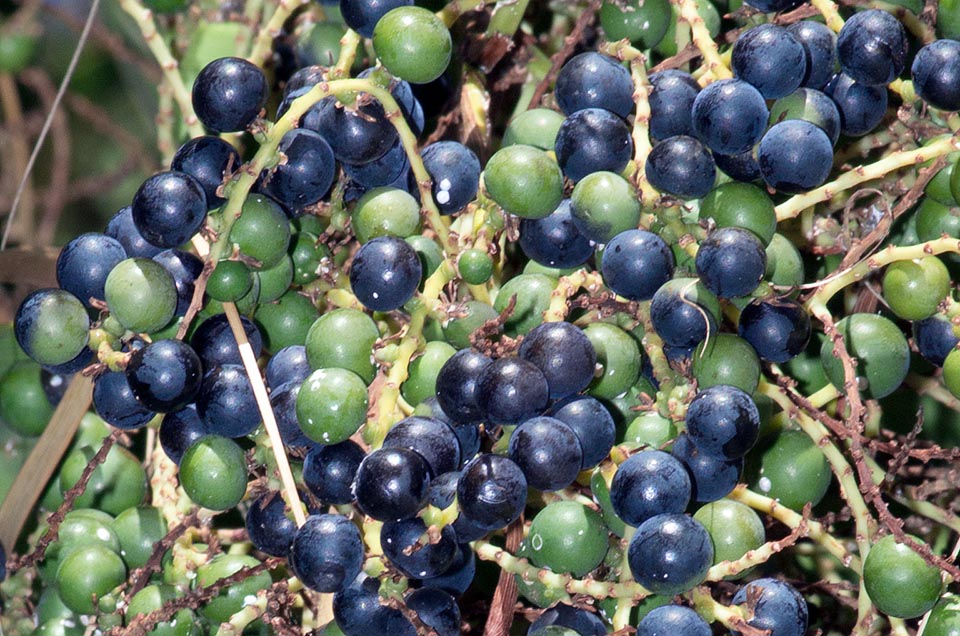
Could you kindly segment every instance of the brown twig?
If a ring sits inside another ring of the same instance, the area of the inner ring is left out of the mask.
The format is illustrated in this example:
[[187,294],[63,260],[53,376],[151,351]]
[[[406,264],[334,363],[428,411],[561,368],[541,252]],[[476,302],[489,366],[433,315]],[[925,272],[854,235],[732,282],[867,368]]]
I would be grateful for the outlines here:
[[[484,629],[483,636],[508,636],[514,617],[514,607],[517,601],[518,589],[515,575],[502,569],[492,598],[490,612]],[[506,549],[510,554],[515,554],[519,547],[523,537],[523,523],[522,517],[513,522],[506,530]]]
[[125,594],[125,598],[131,598],[146,586],[152,574],[160,570],[162,563],[163,556],[188,529],[195,526],[199,519],[198,511],[194,510],[164,536],[160,541],[156,543],[149,559],[143,566],[133,571],[128,579],[130,585]]
[[78,481],[64,493],[63,500],[58,509],[47,518],[48,527],[32,552],[15,561],[11,569],[16,570],[31,566],[42,559],[49,545],[57,539],[59,528],[68,512],[72,509],[74,502],[85,490],[96,469],[105,461],[110,450],[123,432],[117,428],[104,438],[100,448],[86,465]]
[[546,75],[537,85],[529,103],[528,109],[538,108],[542,99],[555,80],[561,68],[573,53],[587,28],[592,22],[601,4],[601,0],[590,0],[589,4],[579,16],[570,34],[564,40],[564,46],[551,57],[551,65]]

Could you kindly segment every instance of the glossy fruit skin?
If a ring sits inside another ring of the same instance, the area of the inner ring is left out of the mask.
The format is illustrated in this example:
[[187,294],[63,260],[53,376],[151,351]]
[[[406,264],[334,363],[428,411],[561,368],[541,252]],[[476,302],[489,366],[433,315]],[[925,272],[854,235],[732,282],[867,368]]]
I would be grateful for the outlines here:
[[594,52],[585,52],[571,58],[561,69],[556,82],[555,93],[558,106],[568,116],[579,110],[587,108],[603,108],[625,119],[634,111],[633,94],[633,86],[629,72],[612,57]]
[[737,560],[750,551],[759,548],[765,541],[765,531],[763,523],[755,511],[742,503],[729,500],[719,500],[701,507],[694,515],[694,519],[702,523],[710,534],[714,548],[714,563]]
[[398,7],[388,12],[377,22],[372,36],[374,49],[382,65],[395,76],[413,83],[424,84],[435,80],[443,74],[450,62],[453,47],[450,32],[439,18],[423,7]]
[[352,488],[358,469],[365,455],[361,447],[350,439],[339,444],[324,446],[315,446],[310,449],[305,458],[303,468],[303,482],[317,498],[324,502],[335,504],[348,504],[354,500]]
[[238,151],[227,141],[215,136],[200,136],[186,142],[176,152],[171,162],[171,170],[185,173],[191,176],[200,183],[205,194],[208,209],[216,208],[224,203],[225,199],[217,195],[217,191],[223,182],[226,175],[240,169],[241,161]]
[[286,505],[279,492],[268,492],[252,502],[247,510],[245,524],[248,536],[255,548],[271,556],[286,557],[297,531],[297,525],[283,513]]
[[414,0],[339,0],[339,6],[344,23],[350,28],[356,31],[365,38],[371,38],[374,32],[374,28],[379,20],[388,12],[394,8],[412,5]]
[[484,168],[484,184],[491,198],[508,212],[526,219],[537,219],[545,217],[555,210],[560,203],[563,195],[563,177],[560,167],[544,151],[534,147],[518,144],[502,148],[491,157]]
[[834,100],[841,115],[841,131],[847,136],[859,136],[864,135],[874,130],[884,117],[887,108],[888,98],[887,90],[882,86],[869,86],[855,81],[848,75],[842,73],[834,76],[824,88],[824,92]]
[[341,591],[355,579],[360,572],[363,560],[363,545],[358,528],[343,515],[324,514],[322,515],[311,515],[297,531],[290,548],[289,561],[291,566],[306,586],[315,591],[329,593]]
[[367,636],[371,634],[387,634],[399,636],[416,636],[417,630],[399,609],[381,604],[379,593],[379,579],[360,574],[356,579],[350,582],[333,595],[333,612],[336,623],[345,636]]
[[167,526],[158,508],[144,505],[130,508],[117,515],[113,526],[120,544],[120,554],[130,569],[145,566],[153,552],[155,546],[168,532]]
[[807,57],[804,47],[786,28],[772,24],[763,24],[748,30],[740,35],[733,47],[731,63],[735,77],[748,82],[760,91],[765,99],[777,99],[789,94],[800,87],[806,72]]
[[66,291],[58,289],[40,289],[27,296],[18,308],[14,321],[14,332],[16,340],[22,350],[38,363],[46,365],[56,365],[70,361],[83,351],[89,339],[88,331],[90,324],[89,317],[83,305],[77,297]]
[[458,553],[457,536],[452,526],[444,526],[436,543],[426,539],[427,528],[423,520],[417,517],[407,519],[386,521],[381,529],[380,540],[385,556],[406,576],[414,578],[422,578],[440,575],[450,567]]
[[115,372],[109,372],[100,376],[95,380],[93,402],[96,412],[108,423],[118,428],[130,430],[138,428],[146,424],[155,416],[154,412],[146,408],[136,397],[131,389],[126,377],[123,373]]
[[777,229],[776,215],[773,203],[769,196],[759,187],[745,183],[729,182],[716,186],[700,202],[700,219],[712,219],[716,227],[738,227],[752,231],[768,247]]
[[286,157],[286,162],[277,166],[266,175],[264,191],[289,208],[293,210],[319,202],[329,190],[336,175],[336,163],[333,152],[326,140],[316,132],[308,129],[296,129],[284,134],[277,149]]
[[740,336],[750,343],[762,359],[775,363],[783,363],[795,357],[805,350],[811,336],[812,328],[809,315],[800,303],[789,298],[754,300],[741,311],[738,329]]
[[559,602],[546,609],[530,626],[527,632],[527,636],[540,636],[558,634],[565,636],[569,634],[576,634],[582,636],[603,636],[608,632],[605,624],[596,613],[569,605],[563,602]]
[[118,211],[109,221],[105,230],[105,234],[119,241],[123,247],[128,257],[138,256],[147,258],[151,258],[161,252],[161,248],[149,243],[140,232],[133,219],[131,206],[126,206]]
[[674,595],[688,590],[703,581],[713,560],[713,549],[710,535],[700,523],[688,515],[676,513],[658,515],[642,522],[630,542],[628,550],[628,562],[635,580],[649,590],[657,594]]
[[616,439],[616,428],[613,418],[607,408],[599,401],[593,397],[576,395],[560,401],[550,408],[546,414],[565,423],[572,429],[579,439],[583,454],[581,468],[583,470],[591,468],[607,457]]
[[199,505],[214,510],[227,510],[237,505],[245,494],[247,483],[247,474],[246,459],[242,450],[232,439],[215,435],[208,435],[200,439],[188,448],[184,454],[180,464],[180,482],[190,499]]
[[204,375],[200,389],[196,396],[197,412],[211,432],[228,437],[235,438],[246,436],[255,431],[261,421],[250,381],[243,367],[236,364],[226,364],[208,369]]
[[[191,338],[190,344],[202,361],[203,367],[207,370],[227,364],[242,365],[236,341],[225,314],[218,314],[203,321],[194,332]],[[246,336],[255,356],[259,357],[262,351],[262,337],[256,325],[245,316],[241,316],[241,321]]]
[[623,330],[616,326],[608,323],[597,322],[589,325],[584,331],[597,353],[597,362],[602,368],[602,374],[594,379],[588,387],[588,393],[597,398],[612,399],[625,392],[636,383],[641,371],[642,357],[637,342]]
[[708,623],[690,608],[677,605],[667,605],[652,609],[640,622],[637,627],[637,636],[710,636],[712,632]]
[[696,256],[696,270],[704,285],[712,292],[721,298],[734,298],[748,295],[756,288],[766,271],[766,252],[760,240],[750,231],[734,227],[716,229],[702,242]]
[[350,281],[354,293],[364,306],[375,311],[388,311],[399,308],[416,293],[422,274],[422,267],[416,252],[407,242],[394,237],[384,236],[367,241],[355,254],[349,273]]
[[167,325],[175,314],[178,298],[175,284],[173,278],[160,264],[148,259],[138,257],[126,259],[113,268],[105,283],[105,299],[112,315],[124,326],[132,331],[149,333],[160,329]]
[[150,243],[161,248],[177,247],[187,242],[201,228],[206,217],[208,203],[202,184],[190,175],[182,172],[168,171],[151,176],[143,183],[135,195],[131,207],[133,220],[140,234]]
[[154,411],[166,413],[182,408],[194,400],[201,387],[202,367],[200,359],[191,347],[179,340],[160,340],[134,352],[129,361],[125,373],[131,389],[143,405]]
[[573,220],[582,235],[597,243],[605,243],[621,232],[638,227],[640,215],[640,207],[637,195],[632,185],[618,174],[607,172],[595,172],[582,179],[575,187],[571,196],[571,212]]
[[493,360],[466,347],[453,355],[442,367],[437,377],[436,386],[436,396],[443,411],[456,422],[467,423],[480,420],[483,413],[477,394],[478,388],[477,383],[481,373]]
[[[142,616],[161,609],[165,603],[169,602],[179,597],[174,587],[166,585],[158,585],[154,584],[147,586],[135,594],[130,600],[127,608],[128,626],[136,616]],[[147,633],[151,636],[191,636],[195,634],[196,624],[198,620],[192,610],[185,608],[176,612],[169,620],[158,622],[155,627]]]
[[401,394],[408,403],[415,406],[429,399],[435,399],[437,379],[442,366],[456,353],[456,349],[445,342],[437,341],[432,341],[427,343],[422,355],[417,358],[411,363],[407,380],[401,386]]
[[159,439],[163,450],[174,463],[179,464],[186,449],[195,442],[210,432],[197,413],[195,407],[188,407],[167,414],[164,418],[160,428]]
[[694,101],[701,88],[690,74],[679,70],[669,69],[648,75],[651,88],[649,99],[651,113],[649,127],[650,135],[656,139],[662,140],[679,135],[694,136],[694,132],[691,113]]
[[707,333],[715,333],[719,316],[719,305],[715,296],[701,283],[685,278],[675,278],[664,285],[655,293],[651,306],[651,318],[655,330],[668,346],[680,349],[689,349],[694,347],[706,337]]
[[516,295],[516,305],[513,313],[504,324],[504,332],[511,337],[524,336],[531,330],[543,322],[543,313],[548,308],[552,293],[557,285],[557,279],[544,274],[520,274],[512,278],[501,287],[492,308],[498,313],[503,312],[508,305],[512,297]]
[[126,253],[119,241],[100,233],[85,233],[73,239],[64,246],[57,259],[56,268],[57,281],[61,289],[70,292],[88,306],[90,298],[103,299],[105,281],[112,268],[126,258]]
[[546,407],[549,397],[549,386],[546,378],[536,365],[522,358],[501,358],[486,366],[480,374],[477,381],[477,395],[478,403],[484,406],[485,420],[499,424],[517,424],[536,415]]
[[297,396],[297,417],[304,434],[311,440],[320,444],[336,444],[344,441],[355,433],[365,420],[368,403],[366,386],[360,377],[347,369],[334,368],[318,369],[305,379]]
[[372,452],[366,456],[359,466],[354,484],[354,495],[361,510],[369,516],[382,521],[408,518],[414,516],[426,501],[431,474],[430,466],[423,457],[414,451],[404,448],[382,448]]
[[914,85],[918,95],[931,106],[946,111],[960,111],[960,93],[957,89],[957,85],[960,80],[960,43],[950,39],[941,39],[922,47],[915,57],[911,70]]
[[833,145],[827,134],[821,127],[803,120],[786,120],[772,126],[761,139],[758,149],[758,162],[763,180],[771,187],[784,193],[795,194],[809,191],[823,184],[826,180],[832,167]]
[[601,108],[588,108],[577,111],[566,118],[560,127],[556,141],[555,150],[558,163],[567,178],[576,182],[591,173],[599,171],[622,172],[633,154],[633,145],[629,129],[623,119],[612,113]]
[[484,531],[504,527],[519,517],[525,505],[527,490],[527,482],[521,469],[510,458],[489,454],[480,454],[465,466],[458,481],[457,490],[457,497],[462,516]]
[[818,90],[807,88],[801,88],[776,101],[771,108],[770,117],[770,125],[789,120],[803,120],[814,124],[822,129],[826,133],[832,144],[836,145],[839,137],[841,122],[840,113],[835,102],[824,93]]
[[760,361],[754,350],[747,341],[733,334],[719,333],[700,343],[692,354],[692,372],[700,390],[719,385],[732,385],[751,395],[756,391],[760,376]]
[[599,514],[579,503],[570,501],[562,501],[550,504],[538,513],[532,523],[527,537],[528,553],[533,563],[539,567],[547,567],[554,571],[569,573],[576,577],[582,577],[595,569],[603,560],[608,548],[608,532]]
[[717,168],[736,181],[747,183],[752,183],[758,181],[761,177],[761,175],[754,151],[752,149],[742,153],[732,154],[724,154],[713,152],[713,155]]
[[763,442],[749,455],[747,471],[749,485],[758,492],[777,500],[780,504],[799,512],[807,502],[815,507],[824,497],[833,479],[829,464],[815,444],[803,431],[788,430],[780,433],[770,442]]
[[[843,337],[849,355],[857,360],[856,373],[862,396],[878,399],[890,394],[902,383],[909,369],[910,353],[906,340],[899,328],[888,319],[872,314],[857,313],[846,316],[836,324],[837,330]],[[821,362],[830,382],[842,390],[845,382],[841,361],[833,354],[833,343],[827,339],[821,349]]]
[[806,72],[802,85],[806,87],[821,90],[833,75],[836,64],[836,34],[824,24],[808,20],[803,20],[790,25],[786,28],[804,46],[806,61]]
[[[874,544],[863,564],[863,579],[864,585],[872,600],[880,611],[891,616],[902,618],[912,618],[923,615],[935,605],[942,591],[942,583],[940,573],[937,567],[928,563],[907,544],[897,542],[894,536],[888,534]],[[906,535],[923,546],[923,541],[912,535]]]
[[838,34],[837,43],[838,58],[843,72],[856,81],[867,86],[880,86],[892,82],[902,71],[905,66],[909,45],[905,29],[897,18],[886,12],[874,9],[853,14]]
[[63,558],[57,571],[57,581],[61,598],[66,606],[75,612],[82,614],[91,614],[97,612],[97,605],[93,602],[93,597],[99,598],[119,585],[126,579],[126,567],[119,555],[100,545],[89,545],[76,548]]
[[683,513],[690,499],[691,485],[688,473],[682,464],[676,458],[665,452],[656,450],[646,450],[631,456],[618,467],[610,487],[610,499],[616,515],[629,525],[638,526],[649,519],[667,513]]
[[435,631],[440,636],[459,636],[461,632],[461,615],[457,603],[451,594],[438,588],[422,588],[409,594],[405,600],[407,607],[417,613],[418,618],[427,626]]
[[953,332],[953,326],[950,321],[939,315],[935,315],[929,318],[914,322],[912,328],[914,341],[921,355],[929,362],[937,366],[943,366],[946,357],[956,346],[960,340]]
[[269,95],[269,88],[265,77],[260,68],[242,58],[227,57],[212,61],[203,68],[194,83],[192,94],[192,102],[198,118],[213,133],[242,131],[255,120],[264,106]]
[[360,197],[352,214],[352,224],[356,237],[361,244],[379,236],[390,236],[402,238],[416,234],[420,223],[420,206],[417,200],[406,191],[395,187],[378,187],[369,190]]
[[526,420],[514,430],[510,438],[508,450],[509,456],[522,470],[529,486],[545,492],[560,490],[570,485],[579,474],[582,462],[582,447],[576,434],[569,426],[557,419],[545,416],[538,416]]
[[423,149],[421,154],[424,165],[431,177],[433,198],[442,214],[451,214],[459,211],[475,198],[478,190],[481,167],[479,160],[474,152],[459,142],[449,141],[442,141],[431,144]]
[[551,399],[563,398],[579,392],[586,388],[593,379],[596,357],[596,353],[590,341],[579,327],[567,322],[554,322],[542,324],[532,329],[521,343],[519,357],[532,363],[543,373],[549,388],[549,395]]
[[[205,603],[200,609],[200,614],[212,623],[219,623],[229,621],[230,617],[244,607],[246,599],[271,585],[271,578],[269,572],[261,572],[222,590],[218,596]],[[211,560],[197,568],[196,587],[206,587],[243,569],[259,566],[260,562],[254,557],[247,555],[233,555],[224,553],[216,556]]]
[[922,320],[930,317],[936,313],[939,305],[949,294],[951,286],[950,274],[943,262],[934,255],[908,261],[898,261],[889,265],[884,274],[882,286],[884,299],[890,308],[898,317],[908,320]]
[[647,0],[643,2],[628,2],[621,5],[610,1],[604,2],[600,9],[600,22],[608,40],[612,42],[626,38],[641,49],[656,47],[664,37],[670,23],[670,10],[667,0]]
[[331,147],[337,160],[346,163],[360,165],[376,160],[388,152],[398,139],[396,130],[388,121],[382,106],[375,100],[355,108],[348,109],[338,104],[335,98],[331,96],[323,99],[308,110],[301,120],[301,126],[319,133]]
[[174,316],[184,316],[192,300],[196,280],[203,271],[203,262],[196,256],[188,252],[174,248],[170,248],[155,255],[152,259],[160,264],[173,278],[177,293],[177,303]]
[[730,155],[745,152],[759,142],[764,132],[769,115],[763,96],[751,85],[741,80],[729,79],[716,81],[700,91],[694,102],[692,114],[694,130],[696,134],[712,151]]
[[749,625],[762,630],[770,630],[770,633],[779,636],[802,636],[807,632],[808,618],[808,610],[807,603],[795,588],[776,579],[762,578],[753,581],[739,590],[733,598],[732,603],[741,605],[746,604],[747,611],[752,611],[753,617],[747,621]]
[[700,450],[715,457],[728,460],[740,458],[750,450],[758,439],[760,422],[759,412],[750,395],[738,388],[725,385],[718,385],[700,391],[691,402],[688,408],[686,418],[687,432]]
[[931,612],[926,625],[925,633],[929,636],[956,636],[960,635],[960,609],[958,607],[956,594],[945,594],[937,603]]
[[518,144],[534,146],[542,150],[553,150],[560,125],[564,120],[563,114],[549,108],[535,108],[518,113],[508,124],[503,137],[501,147]]
[[672,194],[683,199],[697,199],[707,195],[716,180],[716,165],[711,154],[700,141],[692,137],[680,135],[663,140],[655,146],[647,158],[645,169],[646,175],[651,185],[662,192]]
[[439,475],[458,469],[461,464],[461,449],[459,441],[451,425],[439,419],[432,417],[410,416],[394,424],[384,439],[382,448],[405,448],[416,452],[427,461],[433,475]]
[[701,503],[707,503],[719,500],[729,494],[739,482],[744,463],[742,459],[727,460],[702,452],[688,434],[684,433],[677,436],[670,451],[672,455],[682,463],[689,473],[691,485],[691,500]]

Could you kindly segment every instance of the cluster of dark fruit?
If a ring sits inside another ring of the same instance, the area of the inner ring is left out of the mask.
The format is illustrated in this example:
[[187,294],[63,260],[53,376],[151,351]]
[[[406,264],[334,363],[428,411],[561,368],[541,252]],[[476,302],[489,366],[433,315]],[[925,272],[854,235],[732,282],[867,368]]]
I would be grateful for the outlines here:
[[[849,391],[833,342],[814,343],[812,318],[794,290],[807,282],[799,250],[778,231],[773,196],[805,193],[828,181],[838,140],[874,131],[887,114],[887,88],[906,68],[910,37],[893,14],[874,9],[853,13],[837,36],[820,22],[766,23],[744,31],[732,46],[732,78],[701,85],[690,73],[667,69],[650,75],[648,132],[654,143],[642,166],[635,165],[636,79],[615,56],[591,51],[573,56],[559,71],[552,97],[559,111],[537,107],[514,117],[486,166],[466,144],[446,140],[411,149],[436,116],[453,43],[438,16],[407,1],[340,0],[345,25],[372,42],[379,64],[357,74],[369,90],[390,95],[397,109],[356,88],[338,92],[329,68],[306,64],[283,82],[275,122],[262,120],[272,89],[262,69],[238,57],[212,60],[197,77],[192,94],[196,115],[211,134],[189,140],[179,148],[169,170],[149,177],[103,232],[80,235],[63,248],[56,264],[60,288],[35,291],[20,305],[12,333],[32,362],[16,362],[0,380],[0,415],[22,434],[39,435],[50,412],[31,412],[31,396],[46,389],[55,403],[72,373],[94,372],[93,407],[103,422],[128,432],[159,423],[158,439],[191,502],[213,511],[243,510],[248,540],[260,554],[282,558],[304,587],[332,595],[336,627],[348,636],[461,633],[461,598],[478,576],[478,546],[500,544],[503,529],[521,528],[520,567],[639,584],[648,595],[635,622],[638,633],[708,636],[712,627],[696,610],[672,601],[705,582],[713,565],[739,560],[765,542],[765,528],[753,509],[726,498],[741,482],[794,511],[819,504],[832,485],[829,464],[806,433],[774,427],[770,399],[759,391],[764,369],[781,364],[813,393],[831,384]],[[51,587],[47,617],[112,613],[128,570],[145,566],[167,527],[159,507],[143,506],[146,473],[120,449],[112,449],[46,552],[40,578]],[[895,320],[911,321],[920,355],[943,369],[947,389],[960,396],[960,341],[943,309],[952,289],[948,267],[935,255],[888,265],[881,295],[894,316],[856,312],[836,322],[867,398],[880,400],[902,386],[911,362],[909,343]],[[943,592],[939,570],[889,536],[877,542],[863,564],[863,581],[876,607],[891,617],[916,618],[933,608]],[[802,636],[808,627],[808,603],[790,583],[764,576],[740,587],[728,601],[748,625],[776,636]],[[574,606],[565,590],[518,574],[519,591],[531,604],[545,608],[528,634],[604,635],[620,605]],[[192,571],[171,552],[163,575],[128,601],[128,621],[260,561],[222,553]],[[960,110],[960,42],[941,38],[919,49],[912,64],[913,89],[932,109]],[[265,385],[284,449],[294,457],[307,520],[298,527],[285,492],[249,488],[267,454],[259,387]],[[663,38],[643,16],[659,3],[604,3],[602,28],[651,49]],[[916,215],[919,240],[955,235],[960,176]],[[226,623],[272,581],[262,572],[236,584],[199,610],[205,622]],[[574,288],[580,300],[614,303],[613,316],[555,304],[577,275],[606,289]],[[388,366],[410,363],[395,389],[399,415],[377,432]],[[245,130],[280,153],[261,167],[226,139]],[[95,449],[79,444],[63,467],[53,505],[74,483]],[[465,220],[458,255],[424,222],[421,207],[433,206],[432,224]],[[186,635],[202,624],[191,609],[182,609],[153,633]],[[960,615],[945,598],[926,634],[939,636],[957,628]],[[426,294],[445,273],[459,286],[448,308]],[[677,224],[698,234],[695,254],[678,240]],[[293,109],[303,114],[279,140],[270,137]],[[686,201],[701,222],[684,224],[675,198]],[[636,188],[645,181],[665,198],[642,202]],[[250,378],[246,348],[264,364],[262,377]],[[799,2],[757,2],[759,11],[786,11]],[[521,517],[541,494],[547,502],[526,526]],[[429,190],[417,179],[418,161],[430,178]],[[393,335],[416,352],[403,359]],[[505,239],[518,226],[517,246]]]

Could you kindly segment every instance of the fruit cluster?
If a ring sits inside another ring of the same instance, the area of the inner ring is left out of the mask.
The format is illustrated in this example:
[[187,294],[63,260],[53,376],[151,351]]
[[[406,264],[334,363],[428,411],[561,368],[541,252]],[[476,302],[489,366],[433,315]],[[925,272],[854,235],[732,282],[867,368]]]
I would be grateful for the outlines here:
[[[927,636],[960,631],[957,598],[945,591],[960,571],[950,555],[957,435],[926,422],[911,429],[898,404],[920,392],[955,411],[960,398],[960,309],[952,281],[960,253],[960,42],[937,34],[923,18],[887,3],[841,10],[828,0],[753,0],[723,17],[736,30],[718,47],[716,6],[706,0],[593,1],[586,7],[553,7],[558,24],[571,26],[547,69],[524,81],[516,108],[493,147],[449,130],[452,111],[463,121],[486,89],[467,66],[483,67],[492,50],[539,27],[527,1],[415,6],[412,0],[340,0],[339,9],[321,3],[278,3],[269,25],[286,24],[266,71],[251,57],[217,57],[202,66],[180,108],[207,133],[184,140],[166,170],[147,178],[102,232],[84,233],[64,245],[55,264],[59,288],[33,290],[20,304],[12,328],[0,330],[0,416],[20,436],[46,435],[53,410],[81,426],[57,478],[39,505],[54,514],[31,537],[11,546],[9,588],[32,595],[31,565],[38,565],[38,634],[74,633],[84,624],[117,634],[289,633],[317,628],[322,635],[508,633],[510,626],[532,635],[911,633],[920,617]],[[94,415],[65,388],[89,386]],[[941,11],[943,36],[958,36],[957,20]],[[518,593],[532,625],[513,619]],[[180,2],[153,2],[157,10],[178,11]],[[888,112],[889,92],[901,103],[898,117]],[[526,86],[548,89],[542,105]]]

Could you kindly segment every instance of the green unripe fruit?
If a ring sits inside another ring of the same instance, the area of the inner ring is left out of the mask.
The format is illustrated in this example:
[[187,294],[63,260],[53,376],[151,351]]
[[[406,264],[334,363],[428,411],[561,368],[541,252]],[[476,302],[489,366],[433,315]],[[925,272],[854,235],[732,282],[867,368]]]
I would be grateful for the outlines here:
[[[110,514],[115,515],[130,507],[140,504],[146,492],[146,474],[139,460],[128,449],[115,445],[108,451],[105,461],[96,468],[82,493],[75,501],[74,505],[83,508],[96,508]],[[59,481],[61,494],[65,493],[78,482],[86,466],[96,453],[92,447],[82,447],[71,451],[67,456],[61,469]]]
[[23,70],[31,63],[39,40],[35,35],[27,33],[16,33],[5,30],[0,38],[0,72],[11,73],[18,73]]
[[181,461],[179,475],[181,484],[191,500],[199,506],[218,511],[233,508],[241,501],[246,491],[247,483],[247,467],[244,452],[232,439],[214,435],[209,435],[198,440],[186,450]]
[[470,335],[488,321],[498,318],[498,311],[488,304],[480,301],[470,300],[463,303],[463,308],[447,321],[443,328],[444,339],[457,350],[471,346]]
[[596,351],[598,364],[602,369],[602,373],[592,381],[586,392],[595,397],[611,399],[626,391],[637,382],[640,374],[642,360],[639,348],[635,340],[619,327],[607,323],[597,322],[589,325],[583,330]]
[[932,610],[928,619],[925,632],[926,636],[960,636],[960,598],[954,594],[944,594]]
[[504,133],[501,147],[505,147],[518,144],[532,146],[547,151],[553,151],[560,126],[565,118],[561,113],[547,108],[535,108],[523,112],[515,116],[509,123]]
[[89,340],[90,321],[85,307],[72,293],[58,289],[46,289],[33,293],[26,299],[18,312],[16,338],[18,346],[14,345],[19,351],[20,345],[30,358],[42,365],[59,365],[70,361],[83,351]]
[[702,199],[699,214],[701,219],[712,219],[718,228],[737,227],[749,230],[758,236],[765,246],[769,245],[776,231],[777,221],[773,203],[769,196],[757,186],[740,182],[729,182],[716,187]]
[[[857,313],[845,317],[836,324],[836,329],[842,335],[848,354],[857,361],[855,372],[861,393],[864,397],[879,399],[893,392],[903,381],[909,371],[910,350],[905,337],[898,327],[888,319],[873,314]],[[843,389],[845,377],[841,361],[834,353],[833,341],[826,339],[821,347],[821,362],[828,378],[836,387]]]
[[[222,589],[219,595],[202,606],[200,613],[213,624],[219,624],[227,621],[247,604],[248,598],[269,587],[272,582],[269,572],[262,572]],[[214,583],[235,573],[245,567],[255,567],[261,563],[255,558],[247,555],[219,554],[210,561],[200,566],[196,572],[197,576],[195,582],[198,588],[208,587]]]
[[676,438],[677,428],[673,421],[661,415],[655,411],[650,411],[640,414],[630,422],[624,434],[623,443],[632,448],[648,448],[656,450],[666,449],[668,444]]
[[49,402],[43,389],[41,378],[41,367],[32,361],[17,362],[0,380],[0,419],[18,434],[28,437],[37,437],[43,433],[53,413],[53,409]]
[[477,249],[469,249],[462,252],[459,256],[457,264],[460,275],[466,283],[479,285],[488,281],[493,272],[493,262],[490,256],[486,251]]
[[436,341],[427,343],[422,354],[410,362],[408,378],[401,386],[401,394],[408,403],[415,406],[436,393],[436,379],[444,363],[456,353],[456,349],[446,342]]
[[483,178],[485,187],[491,198],[507,212],[523,218],[536,219],[546,217],[556,209],[563,197],[563,176],[558,164],[541,149],[525,145],[512,145],[499,150],[491,157],[486,166]]
[[86,545],[72,551],[62,560],[57,572],[57,583],[60,595],[65,605],[73,611],[80,614],[91,614],[97,612],[97,604],[94,599],[99,599],[125,581],[126,571],[123,561],[116,553],[100,545]]
[[951,394],[960,399],[960,350],[954,349],[948,354],[944,362],[943,369],[943,380],[944,384]]
[[272,303],[280,298],[289,291],[294,275],[294,269],[291,257],[284,255],[277,264],[272,267],[255,272],[253,276],[259,280],[260,293],[257,302],[262,305]]
[[398,188],[388,187],[379,187],[366,192],[358,201],[352,215],[352,226],[358,241],[362,244],[374,238],[382,236],[391,236],[405,238],[418,232],[420,221],[420,206],[416,199],[407,192]]
[[253,284],[253,276],[248,267],[240,261],[228,260],[223,260],[217,263],[207,282],[206,292],[211,298],[224,302],[235,302],[248,293]]
[[549,505],[538,513],[532,523],[526,540],[531,560],[539,567],[548,567],[556,572],[569,573],[576,577],[581,577],[594,570],[603,560],[608,548],[608,533],[600,515],[580,503],[568,501],[561,501]]
[[551,295],[557,284],[557,280],[541,274],[522,274],[514,277],[502,286],[494,302],[493,308],[497,314],[503,312],[508,305],[512,296],[516,295],[516,302],[514,311],[504,324],[505,333],[511,337],[525,334],[543,322],[543,313],[549,306]]
[[149,333],[160,329],[167,325],[173,317],[176,310],[177,294],[173,278],[160,264],[150,259],[137,257],[124,260],[117,264],[107,277],[105,284],[105,299],[112,316],[128,329],[135,332]]
[[120,553],[129,568],[134,569],[144,566],[152,555],[154,547],[167,533],[168,529],[159,509],[151,506],[136,506],[128,509],[120,513],[113,522],[113,528],[119,541]]
[[311,325],[317,317],[318,311],[309,298],[293,290],[289,290],[278,299],[272,303],[261,305],[257,308],[254,318],[261,330],[265,347],[270,351],[275,352],[287,346],[304,344]]
[[303,383],[297,396],[296,405],[297,418],[305,435],[315,442],[326,445],[339,443],[346,440],[359,430],[366,418],[368,403],[366,386],[361,378],[353,372],[339,368],[316,369]]
[[778,434],[772,443],[766,445],[762,442],[747,455],[747,473],[750,486],[756,492],[777,500],[780,504],[799,512],[807,502],[814,506],[822,500],[831,482],[832,475],[828,462],[816,444],[803,431],[787,430]]
[[[757,549],[765,543],[765,532],[764,525],[755,511],[742,503],[722,499],[703,506],[692,516],[706,528],[711,537],[714,548],[714,564],[726,561],[737,561],[748,552]],[[739,574],[736,579],[748,572],[744,571]]]
[[[126,613],[129,625],[134,618],[145,615],[162,608],[164,604],[178,598],[175,588],[168,585],[149,585],[141,590],[131,598]],[[169,620],[160,622],[151,630],[147,632],[148,636],[190,636],[195,633],[196,618],[192,610],[184,608],[180,610]]]
[[657,46],[663,39],[670,25],[671,9],[668,0],[631,0],[627,2],[615,2],[608,0],[600,8],[600,21],[608,40],[614,42],[627,38],[636,48],[645,49]]
[[[942,584],[939,568],[928,563],[908,545],[896,542],[895,536],[887,535],[874,544],[863,564],[863,582],[867,592],[879,611],[891,616],[908,619],[921,616],[933,607],[941,594]],[[911,535],[907,536],[924,546],[923,541]]]
[[276,265],[287,252],[291,234],[288,219],[280,206],[270,198],[259,194],[250,194],[244,202],[241,215],[234,223],[230,231],[230,239],[242,254],[259,263],[253,269],[268,269]]
[[[371,354],[380,335],[375,323],[368,315],[361,311],[350,308],[339,308],[325,313],[312,324],[306,336],[306,351],[308,362],[312,369],[329,368],[342,368],[357,374],[367,384],[373,381],[376,370]],[[345,338],[344,334],[349,334],[349,338]]]
[[759,383],[760,371],[760,362],[755,350],[747,341],[734,334],[721,333],[713,335],[699,344],[692,355],[692,370],[698,384],[698,388],[703,389],[718,385],[728,385],[738,387],[750,395],[755,392]]
[[620,176],[611,172],[600,171],[589,174],[577,183],[571,195],[571,212],[582,234],[599,243],[607,243],[620,232],[638,228],[640,216],[640,203],[636,192],[632,185]]
[[449,31],[438,17],[426,9],[419,7],[398,7],[385,14],[376,24],[373,35],[373,46],[379,60],[390,73],[401,79],[418,84],[431,82],[443,74],[450,62],[452,51],[452,39]]
[[950,274],[941,260],[935,256],[926,256],[919,259],[894,262],[887,267],[883,279],[882,287],[883,297],[891,309],[897,316],[906,320],[922,320],[935,314],[939,304],[949,294],[951,286]]

